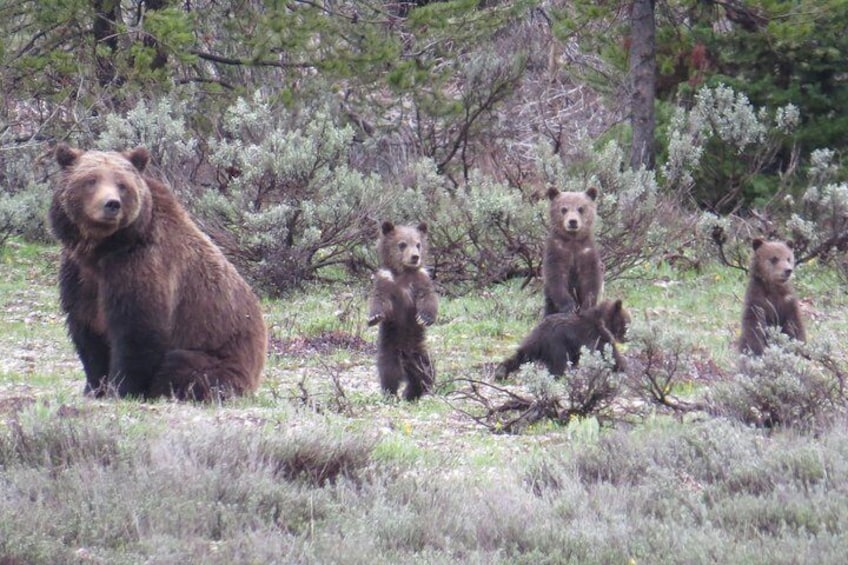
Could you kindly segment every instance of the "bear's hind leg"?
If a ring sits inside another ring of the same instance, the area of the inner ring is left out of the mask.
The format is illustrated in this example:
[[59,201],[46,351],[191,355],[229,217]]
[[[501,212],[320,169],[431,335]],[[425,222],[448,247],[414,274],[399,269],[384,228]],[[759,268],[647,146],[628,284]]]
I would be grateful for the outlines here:
[[378,352],[377,367],[382,391],[389,396],[396,396],[402,380],[404,376],[404,370],[399,353],[393,350]]
[[248,380],[241,370],[230,366],[222,360],[205,352],[193,350],[175,349],[167,352],[163,361],[156,373],[147,395],[150,399],[163,396],[184,400],[205,401],[224,400],[236,394],[240,394],[248,390],[247,384]]
[[403,364],[404,372],[407,383],[404,393],[404,399],[410,401],[419,399],[423,394],[432,390],[435,380],[435,370],[426,351],[418,351],[403,356]]

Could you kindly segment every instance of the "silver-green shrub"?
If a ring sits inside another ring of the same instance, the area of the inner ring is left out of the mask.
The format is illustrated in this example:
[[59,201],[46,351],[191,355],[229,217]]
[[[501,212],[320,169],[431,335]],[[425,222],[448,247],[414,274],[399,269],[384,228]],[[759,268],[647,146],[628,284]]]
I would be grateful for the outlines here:
[[409,222],[427,221],[429,225],[430,262],[435,277],[444,283],[455,284],[458,291],[462,288],[476,288],[517,276],[528,277],[539,271],[545,230],[545,208],[529,199],[529,195],[520,189],[508,186],[476,171],[472,171],[467,185],[454,188],[447,183],[445,178],[437,175],[432,161],[423,160],[414,165],[407,176],[407,186],[393,189],[392,196],[387,202],[387,215]]
[[[171,97],[164,97],[157,100],[149,101],[143,99],[123,115],[113,113],[106,115],[102,123],[102,130],[95,144],[96,149],[111,151],[123,151],[139,146],[144,146],[151,152],[151,165],[170,179],[185,180],[186,176],[182,174],[186,164],[195,161],[197,157],[198,144],[185,122],[185,118],[195,110],[183,98]],[[176,183],[181,191],[185,189],[180,183]]]
[[[47,183],[47,166],[53,162],[42,155],[43,148],[38,145],[26,145],[17,147],[9,146],[0,151],[0,248],[12,236],[19,236],[32,241],[47,241],[51,239],[45,219],[52,194]],[[4,140],[0,134],[0,144]]]
[[770,331],[770,344],[761,356],[744,356],[740,358],[737,374],[728,382],[714,388],[711,395],[717,411],[749,424],[766,427],[797,427],[808,430],[843,412],[845,407],[844,384],[841,380],[844,369],[840,369],[839,362],[826,349],[828,344],[818,344],[816,349],[794,341],[775,331]]
[[365,242],[374,238],[377,225],[389,196],[378,178],[353,169],[347,164],[354,133],[351,127],[340,125],[326,108],[307,114],[299,114],[273,104],[257,93],[250,99],[239,99],[227,111],[221,124],[223,136],[209,140],[211,163],[220,169],[229,171],[230,179],[220,189],[205,192],[197,202],[198,211],[210,227],[223,233],[240,265],[269,292],[278,293],[318,276],[319,272],[350,264]]
[[0,192],[0,249],[10,237],[17,234],[27,240],[42,241],[49,241],[49,234],[45,219],[50,200],[50,192],[49,187],[42,183],[31,182],[22,190],[16,193]]
[[764,108],[755,108],[743,92],[737,92],[732,88],[721,84],[715,87],[705,86],[698,91],[691,108],[677,107],[669,124],[667,159],[659,168],[665,189],[684,198],[692,198],[698,206],[721,212],[735,209],[743,201],[750,201],[762,196],[753,179],[772,162],[772,158],[800,121],[799,110],[791,104],[777,109],[772,117]]
[[848,183],[838,181],[839,171],[835,153],[828,149],[815,150],[811,155],[811,166],[808,174],[809,184],[787,224],[788,235],[796,242],[796,257],[802,262],[817,257],[827,260],[838,254],[844,257],[848,247]]

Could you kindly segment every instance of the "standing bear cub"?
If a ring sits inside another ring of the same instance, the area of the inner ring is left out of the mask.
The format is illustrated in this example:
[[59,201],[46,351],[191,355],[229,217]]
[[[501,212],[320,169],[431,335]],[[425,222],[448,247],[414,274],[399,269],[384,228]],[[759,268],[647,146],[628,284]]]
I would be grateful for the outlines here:
[[626,371],[625,361],[616,347],[616,342],[624,342],[631,319],[621,300],[614,301],[604,301],[596,306],[567,314],[552,314],[542,319],[521,344],[515,354],[499,365],[495,374],[496,380],[503,380],[525,363],[541,360],[553,376],[562,376],[570,364],[576,366],[579,362],[582,347],[594,351],[603,351],[604,346],[609,345],[612,351],[615,371]]
[[547,193],[549,199],[550,231],[545,245],[542,268],[545,304],[544,316],[556,313],[568,313],[575,310],[591,308],[597,304],[603,289],[603,267],[594,242],[593,227],[596,211],[597,190],[593,187],[584,192],[562,192],[551,186]]
[[402,381],[406,382],[404,399],[415,400],[433,387],[435,372],[425,345],[425,327],[434,323],[437,314],[438,300],[431,280],[423,266],[426,249],[427,224],[421,222],[417,227],[397,226],[387,221],[382,224],[382,234],[378,241],[378,251],[381,267],[375,275],[373,288],[369,303],[368,326],[379,324],[377,362],[377,367],[382,390],[390,396],[396,395]]
[[805,330],[801,319],[798,301],[789,282],[794,269],[793,241],[765,241],[757,237],[752,243],[754,252],[749,269],[749,280],[744,303],[742,322],[742,333],[739,346],[742,353],[761,355],[767,345],[767,327],[776,328],[788,336],[800,341],[805,341]]
[[143,174],[150,158],[147,150],[141,147],[126,153],[77,150],[61,143],[54,152],[62,173],[48,213],[53,231],[62,245],[60,272],[60,302],[67,315],[68,330],[87,375],[86,392],[100,396],[106,394],[144,398],[167,396],[191,400],[213,400],[256,390],[265,362],[267,342],[266,329],[257,297],[217,247],[195,225],[167,187]]

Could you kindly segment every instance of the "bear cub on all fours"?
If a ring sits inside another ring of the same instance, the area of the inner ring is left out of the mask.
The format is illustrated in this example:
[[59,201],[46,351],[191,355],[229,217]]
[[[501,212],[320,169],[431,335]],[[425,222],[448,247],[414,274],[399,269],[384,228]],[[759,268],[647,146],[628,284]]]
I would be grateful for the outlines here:
[[783,334],[800,341],[805,341],[805,332],[798,301],[793,291],[790,280],[794,270],[793,241],[767,241],[757,238],[752,241],[753,253],[749,271],[749,280],[745,297],[742,320],[742,333],[739,346],[741,352],[753,355],[761,355],[768,344],[767,335],[767,328],[778,328]]
[[61,143],[54,152],[62,173],[52,199],[49,215],[52,230],[62,246],[59,280],[61,306],[67,316],[67,327],[86,374],[86,392],[99,396],[107,394],[145,398],[168,396],[191,400],[213,400],[254,391],[260,382],[267,349],[266,329],[257,297],[217,247],[196,226],[167,187],[143,173],[150,159],[147,150],[141,147],[127,153],[77,150]]
[[545,245],[542,268],[544,295],[544,316],[594,307],[600,298],[603,288],[603,267],[594,240],[593,230],[596,208],[597,190],[593,187],[584,192],[562,192],[552,187],[546,192],[549,199],[550,231]]
[[605,345],[610,346],[614,360],[614,370],[623,372],[626,368],[625,361],[618,350],[616,344],[625,341],[631,319],[621,300],[614,301],[604,301],[596,306],[567,314],[552,314],[542,319],[521,344],[515,354],[499,365],[495,374],[496,380],[503,380],[525,363],[539,361],[543,363],[553,376],[562,376],[569,365],[578,366],[582,347],[595,351],[603,351]]
[[397,226],[387,220],[382,225],[377,247],[381,266],[375,276],[369,304],[368,326],[379,324],[377,360],[378,373],[382,390],[388,395],[395,396],[402,382],[406,383],[403,395],[406,400],[414,400],[431,389],[434,383],[435,371],[425,345],[425,327],[434,323],[437,314],[438,300],[432,281],[423,266],[426,250],[427,223],[420,223],[417,227],[407,226]]

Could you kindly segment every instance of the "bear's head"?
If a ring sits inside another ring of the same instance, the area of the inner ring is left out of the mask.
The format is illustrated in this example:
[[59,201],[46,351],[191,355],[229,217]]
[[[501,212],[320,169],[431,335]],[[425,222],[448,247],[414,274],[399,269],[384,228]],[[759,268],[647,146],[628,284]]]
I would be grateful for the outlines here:
[[56,159],[62,170],[61,180],[54,195],[54,202],[51,215],[54,231],[60,240],[81,239],[92,241],[102,240],[129,226],[148,222],[151,213],[152,197],[149,187],[143,179],[142,174],[149,160],[149,152],[141,147],[125,153],[96,151],[82,151],[61,143],[55,150]]
[[409,226],[395,226],[392,222],[386,221],[381,226],[382,234],[378,242],[378,252],[380,257],[381,265],[389,269],[394,273],[399,273],[405,270],[416,270],[422,268],[426,249],[427,224],[422,222],[415,227]]
[[751,265],[751,272],[757,277],[769,284],[784,284],[788,282],[794,270],[794,254],[793,249],[794,245],[791,240],[784,241],[766,241],[760,238],[756,238],[751,242],[754,252]]
[[622,299],[614,301],[603,301],[599,306],[602,312],[602,318],[604,325],[618,342],[623,342],[627,341],[627,332],[631,322],[631,318],[629,313],[623,306]]
[[552,186],[547,192],[550,203],[550,219],[551,229],[556,233],[568,237],[583,237],[591,235],[596,212],[597,189],[593,187],[584,192],[561,192]]

